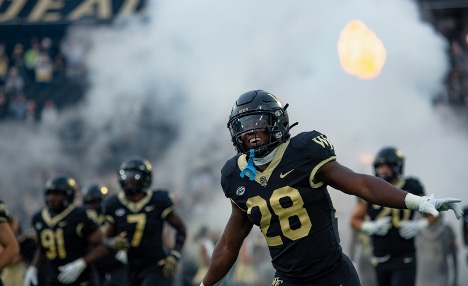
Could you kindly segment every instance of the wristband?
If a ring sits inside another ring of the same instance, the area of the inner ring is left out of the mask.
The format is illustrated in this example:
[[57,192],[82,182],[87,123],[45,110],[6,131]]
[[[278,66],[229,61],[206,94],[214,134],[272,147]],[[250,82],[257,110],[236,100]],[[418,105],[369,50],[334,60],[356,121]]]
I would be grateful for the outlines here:
[[408,192],[405,198],[405,204],[408,209],[413,210],[419,210],[420,203],[425,200],[427,199],[427,197],[423,197],[417,196],[413,194],[409,193]]

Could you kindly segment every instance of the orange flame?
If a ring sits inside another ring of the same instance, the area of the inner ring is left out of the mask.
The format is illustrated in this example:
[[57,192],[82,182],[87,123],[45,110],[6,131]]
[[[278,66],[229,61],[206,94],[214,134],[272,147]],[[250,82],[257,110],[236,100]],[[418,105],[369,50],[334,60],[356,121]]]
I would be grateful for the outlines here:
[[386,51],[382,42],[373,31],[368,28],[361,20],[355,20],[348,23],[345,28],[341,31],[338,43],[338,52],[342,68],[348,73],[362,79],[370,79],[379,75],[386,61]]

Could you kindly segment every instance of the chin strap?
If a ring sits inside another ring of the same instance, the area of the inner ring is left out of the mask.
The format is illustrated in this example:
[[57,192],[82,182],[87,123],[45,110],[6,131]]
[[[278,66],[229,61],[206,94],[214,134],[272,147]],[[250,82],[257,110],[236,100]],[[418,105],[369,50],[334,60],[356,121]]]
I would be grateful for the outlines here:
[[264,165],[271,162],[274,156],[275,155],[278,148],[277,146],[275,149],[274,149],[269,153],[265,156],[261,158],[254,158],[254,160],[253,160],[255,165],[258,166]]
[[250,149],[250,154],[249,158],[248,163],[245,167],[244,165],[242,172],[240,173],[240,177],[243,178],[248,171],[249,173],[249,177],[250,181],[253,181],[256,174],[256,170],[254,166],[254,149]]

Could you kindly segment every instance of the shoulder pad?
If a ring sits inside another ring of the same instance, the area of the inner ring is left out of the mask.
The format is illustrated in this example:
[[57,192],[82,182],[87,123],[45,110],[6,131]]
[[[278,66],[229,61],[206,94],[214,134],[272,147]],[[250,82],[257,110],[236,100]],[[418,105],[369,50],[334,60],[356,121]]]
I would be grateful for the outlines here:
[[221,175],[224,176],[228,176],[232,173],[237,169],[237,161],[240,154],[238,154],[227,161],[221,170]]
[[406,178],[405,179],[405,187],[404,189],[418,195],[423,195],[425,194],[423,185],[422,184],[419,179],[412,177],[408,177]]
[[304,156],[308,156],[311,160],[316,161],[321,161],[335,156],[334,146],[332,144],[325,135],[319,132],[314,130],[315,131],[304,132],[299,134],[291,139],[290,146],[296,149],[301,149]]
[[320,135],[320,133],[316,131],[310,131],[308,132],[302,132],[291,138],[291,140],[290,145],[295,148],[299,149],[303,148],[307,148],[310,144],[312,139],[319,135]]

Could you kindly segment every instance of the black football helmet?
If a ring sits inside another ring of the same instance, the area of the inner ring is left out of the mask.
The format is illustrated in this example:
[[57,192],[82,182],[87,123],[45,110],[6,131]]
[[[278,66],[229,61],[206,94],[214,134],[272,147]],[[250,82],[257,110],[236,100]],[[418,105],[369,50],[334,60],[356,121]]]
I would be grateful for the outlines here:
[[269,153],[280,144],[286,141],[290,138],[290,132],[289,119],[287,111],[288,104],[284,105],[279,99],[272,94],[262,90],[252,90],[243,94],[238,98],[233,107],[227,125],[231,135],[231,139],[238,153],[246,153],[249,151],[241,139],[242,135],[252,130],[252,126],[260,126],[254,129],[265,129],[270,136],[269,143],[256,147],[254,150],[255,157],[263,157]]
[[128,159],[122,163],[118,172],[119,182],[127,197],[128,196],[142,192],[146,192],[151,185],[152,179],[152,167],[151,163],[147,160],[140,157],[133,157]]
[[378,152],[375,158],[373,163],[375,176],[378,176],[377,167],[381,164],[385,164],[389,165],[392,170],[393,176],[389,177],[381,178],[389,182],[396,178],[397,178],[403,175],[404,163],[405,158],[402,151],[394,147],[385,147]]
[[76,181],[73,177],[64,174],[60,174],[51,178],[46,182],[45,191],[45,201],[47,206],[49,203],[47,197],[48,194],[55,193],[59,193],[64,195],[64,198],[61,203],[60,209],[53,211],[59,211],[64,209],[73,203],[75,195],[78,190],[78,186]]
[[102,202],[108,192],[108,191],[107,187],[99,185],[100,184],[93,184],[86,187],[85,188],[83,192],[84,194],[83,198],[83,202],[84,204],[88,204],[91,202],[95,201]]

